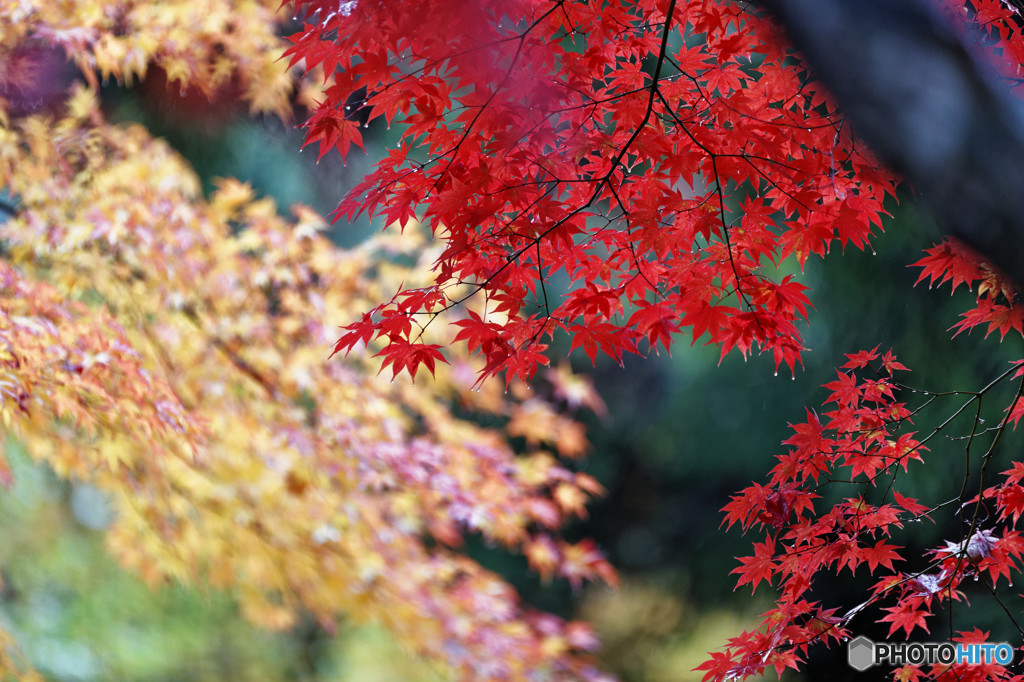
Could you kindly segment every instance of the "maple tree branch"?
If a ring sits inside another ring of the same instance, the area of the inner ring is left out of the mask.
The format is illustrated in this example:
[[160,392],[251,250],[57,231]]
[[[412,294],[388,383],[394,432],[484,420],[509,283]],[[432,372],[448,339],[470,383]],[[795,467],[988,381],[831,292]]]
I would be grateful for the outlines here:
[[184,308],[182,312],[196,327],[200,331],[207,335],[210,343],[237,369],[254,381],[271,397],[277,396],[277,391],[273,384],[256,369],[226,344],[224,340],[212,333],[208,332],[203,321],[193,308]]
[[466,125],[460,138],[450,150],[438,156],[440,158],[451,155],[446,164],[431,187],[430,192],[434,191],[449,169],[454,159],[454,155],[466,140],[479,118],[508,81],[518,61],[527,37],[543,20],[562,6],[564,0],[560,0],[534,21],[522,32],[495,43],[518,41],[516,50],[502,79],[494,88],[484,103],[480,106],[470,122]]
[[1020,191],[1024,184],[1024,104],[1012,94],[974,47],[974,42],[926,0],[857,0],[756,0],[779,20],[819,79],[833,92],[857,134],[884,160],[908,180],[920,200],[929,207],[947,232],[969,245],[1024,289],[1024,211],[1020,204]]
[[447,304],[435,314],[440,314],[463,303],[488,285],[522,255],[556,229],[591,206],[597,200],[605,186],[609,186],[614,172],[632,144],[649,121],[653,111],[654,101],[657,95],[660,73],[667,56],[667,47],[672,25],[672,17],[677,0],[671,0],[666,13],[666,20],[662,35],[658,58],[654,68],[647,106],[644,115],[625,144],[620,148],[612,160],[608,171],[597,183],[589,198],[586,202],[555,222],[535,237],[527,244],[506,257],[505,262],[491,274],[471,292]]
[[535,243],[537,256],[537,267],[539,284],[542,292],[544,309],[547,316],[550,317],[551,313],[551,309],[549,303],[542,267],[542,260],[540,247],[540,243],[539,241]]
[[[979,503],[975,505],[970,528],[966,536],[968,539],[974,536],[978,525],[981,505],[980,501],[983,497],[985,489],[985,475],[995,449],[1010,421],[1012,412],[1007,409],[988,448],[982,458],[982,463],[979,471],[978,492]],[[1009,404],[1014,405],[1024,394],[1024,377],[1018,384],[1018,388],[1014,400]],[[972,430],[972,437],[980,418],[976,417]],[[981,398],[979,393],[978,404],[978,411],[980,416]],[[1014,364],[1013,370],[1019,369]],[[969,451],[970,441],[967,446]]]
[[[982,582],[1002,609],[1009,620],[1022,636],[1024,636],[1024,629],[1014,616],[996,590],[996,586],[987,579]],[[950,611],[952,613],[952,601]]]
[[621,147],[611,163],[608,172],[595,189],[595,193],[591,201],[600,193],[602,187],[609,183],[614,172],[633,143],[647,124],[652,114],[654,102],[658,91],[658,85],[661,73],[667,54],[668,39],[671,32],[672,22],[676,0],[670,0],[669,6],[666,12],[666,18],[657,59],[653,73],[647,105],[644,115],[625,144]]
[[[731,269],[736,282],[735,290],[737,294],[749,311],[755,308],[743,290],[741,283],[742,276],[738,271],[733,254],[733,249],[729,234],[729,227],[726,223],[726,210],[724,200],[723,184],[719,174],[716,154],[710,155],[715,182],[715,191],[718,197],[720,222],[722,227],[722,232]],[[755,318],[758,326],[764,333],[765,331],[759,320]]]
[[[967,532],[961,535],[959,549],[948,550],[948,556],[942,557],[941,551],[920,570],[901,574],[898,580],[875,591],[867,600],[847,612],[838,622],[826,621],[829,627],[807,640],[758,650],[764,655],[806,645],[821,639],[824,633],[839,625],[847,626],[851,619],[868,607],[879,603],[887,596],[905,589],[908,584],[929,574],[953,556],[956,560],[955,568],[943,567],[945,585],[941,588],[949,604],[950,617],[955,606],[954,593],[965,576],[974,575],[979,578],[985,569],[968,549],[971,538],[975,537],[984,518],[985,510],[980,501],[985,498],[984,473],[1012,416],[1008,409],[997,427],[980,429],[982,403],[988,392],[1019,370],[1016,364],[976,391],[951,391],[940,393],[924,391],[927,398],[925,405],[930,404],[940,397],[970,396],[968,400],[959,407],[914,448],[881,469],[878,474],[865,483],[862,499],[866,499],[866,491],[874,487],[880,474],[892,473],[883,495],[883,500],[888,497],[899,471],[896,465],[937,435],[950,423],[974,404],[976,412],[968,435],[954,440],[966,440],[965,485],[970,474],[970,448],[977,438],[984,434],[993,433],[994,437],[986,448],[980,470],[982,475],[977,500]],[[816,541],[797,548],[788,546],[782,556],[811,555],[834,542],[830,538],[822,537]],[[854,541],[870,530],[860,527],[861,510],[856,508],[855,513],[847,518]],[[996,584],[986,579],[986,587],[1010,618],[1014,626],[1021,629],[998,594]],[[961,510],[964,506],[962,489],[960,496],[914,516],[919,518],[943,506],[959,502]],[[897,419],[883,421],[885,425],[899,427],[910,419],[908,415]],[[1024,395],[1024,379],[1018,385],[1012,405]],[[893,387],[918,392],[894,382]],[[815,488],[839,482],[831,479]],[[899,600],[907,599],[907,593],[898,595]],[[780,536],[769,533],[777,542]],[[882,376],[876,367],[876,373]]]

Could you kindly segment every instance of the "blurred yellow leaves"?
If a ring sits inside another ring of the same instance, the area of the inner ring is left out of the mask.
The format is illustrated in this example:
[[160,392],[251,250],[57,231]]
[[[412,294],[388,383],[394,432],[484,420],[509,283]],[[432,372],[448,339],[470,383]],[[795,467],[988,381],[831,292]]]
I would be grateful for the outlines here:
[[[182,88],[193,87],[209,95],[229,85],[236,87],[254,112],[270,112],[287,117],[290,107],[289,100],[294,87],[293,80],[277,61],[283,52],[275,15],[280,3],[275,0],[226,0],[138,2],[131,0],[82,0],[56,2],[49,0],[1,0],[0,5],[0,50],[19,56],[18,48],[37,41],[61,50],[95,86],[99,79],[111,79],[130,85],[144,78],[152,65],[165,71],[168,81]],[[24,69],[0,69],[0,86],[14,87]]]
[[547,442],[553,444],[560,454],[571,457],[581,456],[585,453],[587,445],[582,425],[558,413],[549,404],[533,398],[515,407],[508,429],[511,435],[523,437],[529,445],[536,445]]

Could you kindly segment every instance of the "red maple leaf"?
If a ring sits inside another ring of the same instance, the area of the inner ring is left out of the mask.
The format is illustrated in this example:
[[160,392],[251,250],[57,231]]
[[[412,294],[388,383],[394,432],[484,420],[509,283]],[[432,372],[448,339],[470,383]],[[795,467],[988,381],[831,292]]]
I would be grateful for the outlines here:
[[390,365],[393,373],[393,378],[404,370],[408,372],[413,380],[420,366],[424,365],[433,376],[436,361],[448,364],[440,350],[441,346],[437,344],[413,343],[392,339],[392,342],[375,355],[384,357],[381,367],[381,372]]
[[920,599],[902,599],[896,606],[883,608],[889,613],[878,621],[891,623],[888,635],[890,637],[901,628],[908,637],[916,627],[928,632],[926,618],[931,615],[929,611],[921,607]]
[[757,585],[763,580],[770,583],[773,574],[777,566],[775,560],[775,541],[771,537],[760,543],[754,543],[754,555],[750,557],[743,557],[738,560],[742,565],[730,572],[740,574],[736,588],[748,583],[752,585],[752,590],[756,590]]

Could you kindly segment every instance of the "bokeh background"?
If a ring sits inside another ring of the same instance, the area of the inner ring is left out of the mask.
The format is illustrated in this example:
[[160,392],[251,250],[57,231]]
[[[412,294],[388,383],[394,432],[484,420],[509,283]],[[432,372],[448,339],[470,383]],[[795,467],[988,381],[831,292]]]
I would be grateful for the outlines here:
[[[1018,339],[961,335],[953,340],[947,330],[970,304],[970,293],[914,285],[918,270],[909,267],[940,236],[909,196],[892,204],[885,232],[873,242],[876,253],[850,250],[807,262],[805,277],[814,303],[803,370],[776,375],[770,358],[731,355],[719,361],[718,349],[681,342],[671,353],[592,365],[584,358],[568,358],[576,370],[590,375],[608,407],[607,414],[586,417],[592,450],[584,465],[609,491],[568,534],[595,538],[622,574],[619,590],[594,585],[575,593],[564,583],[542,584],[528,573],[524,559],[493,551],[468,538],[466,551],[513,582],[528,602],[568,617],[584,618],[594,623],[603,641],[602,664],[628,682],[666,682],[701,678],[692,669],[729,637],[755,625],[772,600],[771,589],[734,591],[736,558],[749,550],[750,538],[720,528],[722,507],[731,495],[766,474],[788,433],[788,423],[803,420],[805,406],[818,408],[844,354],[877,346],[894,351],[913,371],[907,383],[934,391],[978,390],[1022,353]],[[14,472],[14,488],[0,496],[0,618],[38,669],[52,680],[332,680],[356,682],[438,680],[438,674],[395,648],[381,630],[341,626],[335,638],[308,622],[287,633],[271,633],[248,626],[238,617],[230,593],[168,586],[154,593],[113,564],[101,545],[109,514],[102,496],[92,488],[66,483],[27,461],[15,441],[4,444]],[[285,208],[298,201],[327,214],[401,130],[370,125],[367,156],[355,152],[345,164],[331,155],[316,164],[315,152],[299,153],[304,135],[292,123],[252,118],[228,99],[212,102],[151,77],[138,90],[106,89],[103,102],[111,119],[141,122],[187,157],[207,183],[220,176],[238,177]],[[910,474],[907,493],[935,504],[956,494],[964,424],[955,423]],[[991,601],[978,599],[956,608],[957,623],[991,631],[991,641],[1013,640],[1012,625]],[[845,650],[815,653],[804,672],[785,679],[867,679],[845,666]],[[844,576],[820,587],[814,597],[848,609],[869,580]],[[929,547],[960,535],[955,521],[919,524],[910,535],[915,547]],[[331,236],[342,245],[355,244],[382,224],[335,224]],[[964,401],[957,397],[941,400],[917,418],[923,430]],[[867,612],[853,624],[856,632],[881,639],[886,631],[872,622],[880,614]],[[1020,452],[1021,437],[1010,433],[996,454],[1003,461]]]

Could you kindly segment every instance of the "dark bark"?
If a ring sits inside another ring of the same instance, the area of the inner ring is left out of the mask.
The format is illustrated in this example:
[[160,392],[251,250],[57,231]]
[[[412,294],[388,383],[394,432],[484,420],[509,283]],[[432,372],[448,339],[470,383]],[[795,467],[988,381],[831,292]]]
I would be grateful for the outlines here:
[[1024,288],[1024,105],[995,74],[977,48],[978,39],[957,29],[926,0],[758,0],[780,21],[818,79],[830,89],[859,137],[910,183],[917,197],[932,209],[941,226],[950,234],[962,240]]

